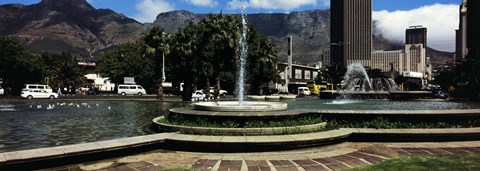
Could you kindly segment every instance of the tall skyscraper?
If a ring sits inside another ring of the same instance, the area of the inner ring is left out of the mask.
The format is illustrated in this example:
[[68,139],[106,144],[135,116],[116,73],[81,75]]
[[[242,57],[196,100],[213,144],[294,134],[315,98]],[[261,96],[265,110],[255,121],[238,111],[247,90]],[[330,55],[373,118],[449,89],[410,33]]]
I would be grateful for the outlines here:
[[478,0],[469,0],[467,4],[468,9],[467,12],[467,42],[468,54],[475,58],[480,59],[480,26],[477,21],[480,21],[480,1]]
[[458,59],[462,59],[466,56],[468,51],[467,48],[467,0],[463,0],[462,4],[460,6],[460,17],[459,21],[460,21],[458,30],[456,30],[456,49],[455,56],[456,60]]
[[427,46],[427,28],[426,28],[422,26],[410,26],[410,28],[406,29],[406,33],[405,36],[406,36],[405,40],[405,44],[423,44],[423,47],[426,48]]
[[360,63],[365,66],[370,66],[372,50],[372,5],[371,0],[331,0],[331,47],[330,45],[332,62],[338,64],[342,64],[346,66],[352,63]]

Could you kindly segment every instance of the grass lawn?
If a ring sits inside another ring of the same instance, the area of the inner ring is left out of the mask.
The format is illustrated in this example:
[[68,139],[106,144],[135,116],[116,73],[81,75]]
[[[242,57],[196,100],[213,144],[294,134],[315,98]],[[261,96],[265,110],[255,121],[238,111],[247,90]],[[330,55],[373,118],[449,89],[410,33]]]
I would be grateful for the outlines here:
[[461,171],[472,170],[480,170],[480,154],[467,154],[463,155],[423,155],[403,156],[385,161],[383,163],[362,168],[358,168],[349,170],[350,171],[378,171],[383,170],[396,171],[394,170],[403,171],[424,171],[439,170],[450,171],[457,170]]

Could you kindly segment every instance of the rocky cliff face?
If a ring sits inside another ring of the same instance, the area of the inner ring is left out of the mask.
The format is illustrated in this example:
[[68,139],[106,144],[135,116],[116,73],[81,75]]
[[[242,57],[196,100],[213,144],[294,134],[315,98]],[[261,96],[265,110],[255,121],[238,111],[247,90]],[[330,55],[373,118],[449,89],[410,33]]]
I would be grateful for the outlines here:
[[[87,60],[96,60],[89,57],[101,50],[113,48],[117,45],[140,38],[145,29],[153,25],[157,25],[169,32],[175,32],[187,26],[189,22],[197,23],[207,16],[206,14],[196,14],[182,10],[163,13],[159,14],[153,24],[142,24],[132,19],[108,9],[95,9],[84,0],[43,0],[39,3],[32,5],[9,4],[0,6],[0,35],[13,35],[26,44],[29,51],[36,53],[46,52],[59,53],[66,51],[78,55]],[[299,64],[310,64],[321,60],[322,51],[329,48],[330,32],[330,10],[310,10],[299,12],[293,12],[289,14],[251,14],[247,16],[248,22],[254,25],[275,44],[281,62],[287,61],[287,38],[290,34],[293,38],[293,61]],[[400,43],[393,43],[383,38],[381,34],[373,34],[373,45],[374,49],[388,50],[393,49],[399,49],[404,46]],[[432,63],[436,61],[436,57],[432,55]]]
[[13,35],[26,44],[28,49],[33,52],[41,52],[45,51],[55,53],[59,53],[64,51],[68,51],[86,58],[89,58],[91,54],[99,50],[134,40],[139,38],[143,29],[143,25],[132,19],[108,9],[95,9],[84,0],[42,0],[39,4],[27,5],[13,4],[0,6],[0,35]]

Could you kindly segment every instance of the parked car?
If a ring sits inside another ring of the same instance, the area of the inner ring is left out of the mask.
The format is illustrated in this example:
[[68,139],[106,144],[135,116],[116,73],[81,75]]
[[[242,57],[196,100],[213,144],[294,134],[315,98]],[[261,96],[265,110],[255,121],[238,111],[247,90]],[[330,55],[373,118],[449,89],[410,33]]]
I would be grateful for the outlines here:
[[22,93],[23,91],[36,90],[45,90],[46,92],[50,92],[50,93],[54,91],[47,85],[35,84],[25,84],[23,90],[22,88]]
[[31,90],[23,91],[21,93],[21,97],[29,99],[40,98],[46,98],[53,99],[58,98],[58,93],[49,92],[45,90],[33,89],[29,89]]
[[4,95],[5,93],[4,89],[1,87],[0,88],[0,95]]
[[117,93],[124,96],[127,95],[134,95],[143,96],[141,95],[146,94],[146,91],[142,86],[138,85],[120,85],[119,84]]
[[192,101],[201,101],[205,100],[206,96],[203,92],[202,90],[198,90],[193,93],[192,94]]
[[298,89],[298,95],[306,95],[307,96],[311,94],[310,89],[307,87],[298,87],[297,91]]

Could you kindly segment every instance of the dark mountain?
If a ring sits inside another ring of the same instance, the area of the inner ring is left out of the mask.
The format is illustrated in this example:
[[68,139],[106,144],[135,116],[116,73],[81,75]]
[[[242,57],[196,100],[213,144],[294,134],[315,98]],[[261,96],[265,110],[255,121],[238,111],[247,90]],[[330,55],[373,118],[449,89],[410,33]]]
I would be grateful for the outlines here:
[[108,9],[95,9],[84,0],[42,0],[40,3],[31,5],[12,4],[0,6],[0,35],[13,35],[27,45],[27,49],[33,52],[46,52],[59,53],[65,51],[87,58],[93,53],[99,50],[134,40],[140,37],[143,25],[132,19]]
[[[84,0],[43,0],[39,3],[31,5],[12,4],[0,6],[0,35],[13,35],[27,45],[27,49],[35,53],[46,52],[58,53],[66,51],[80,56],[89,61],[92,54],[114,48],[120,44],[140,38],[143,31],[152,25],[157,25],[169,32],[175,32],[184,27],[190,22],[197,23],[207,16],[206,14],[196,14],[182,10],[163,13],[159,14],[153,24],[142,24],[132,19],[108,9],[95,9]],[[310,11],[294,12],[287,14],[280,13],[274,14],[251,14],[247,16],[248,22],[254,25],[275,44],[280,61],[286,61],[287,53],[287,38],[290,34],[293,38],[293,45],[294,61],[299,64],[310,64],[321,60],[322,51],[329,48],[330,32],[330,10],[311,10]],[[385,50],[400,49],[404,46],[400,43],[389,41],[376,31],[374,26],[373,48]],[[448,60],[446,53],[432,53],[431,57],[434,64],[437,60],[437,56],[441,56],[440,61]]]

